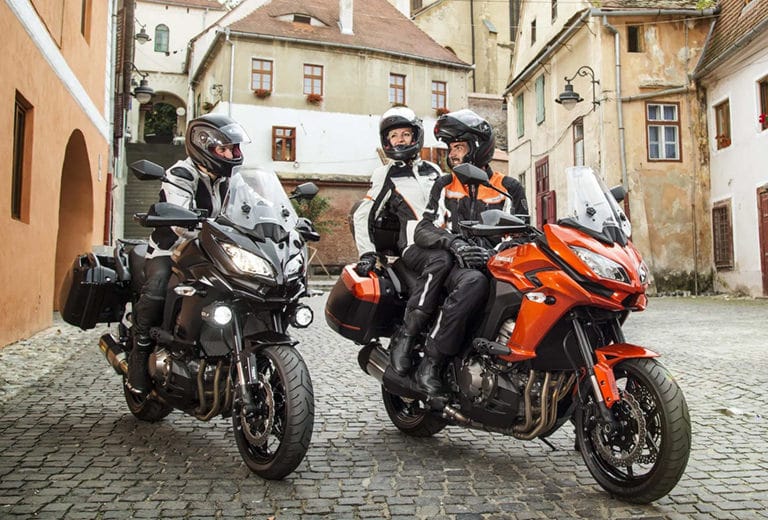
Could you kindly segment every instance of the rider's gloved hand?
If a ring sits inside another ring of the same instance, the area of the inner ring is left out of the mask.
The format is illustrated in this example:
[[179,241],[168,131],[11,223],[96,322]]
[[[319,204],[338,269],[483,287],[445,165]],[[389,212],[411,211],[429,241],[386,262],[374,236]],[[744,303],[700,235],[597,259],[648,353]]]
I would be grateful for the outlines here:
[[355,268],[358,275],[362,276],[366,276],[375,268],[377,260],[377,254],[372,252],[368,252],[362,255],[360,259]]
[[451,242],[450,247],[450,251],[456,258],[459,267],[471,269],[482,269],[487,263],[490,257],[490,253],[483,247],[472,245],[462,239],[458,238]]

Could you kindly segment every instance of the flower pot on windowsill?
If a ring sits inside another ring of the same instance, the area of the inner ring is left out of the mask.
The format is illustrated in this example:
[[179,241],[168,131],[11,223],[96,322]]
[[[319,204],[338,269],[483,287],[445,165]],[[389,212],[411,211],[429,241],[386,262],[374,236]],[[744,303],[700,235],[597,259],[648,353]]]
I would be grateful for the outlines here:
[[439,117],[446,114],[450,112],[449,108],[441,107],[440,108],[436,108],[435,111],[436,116]]
[[323,100],[323,99],[322,95],[318,94],[308,94],[306,97],[307,103],[315,105],[319,105]]
[[254,96],[258,98],[263,99],[269,97],[271,94],[271,90],[263,89],[257,89],[253,91]]
[[727,147],[731,145],[731,140],[729,136],[725,135],[717,135],[716,138],[717,144],[717,148],[720,149]]

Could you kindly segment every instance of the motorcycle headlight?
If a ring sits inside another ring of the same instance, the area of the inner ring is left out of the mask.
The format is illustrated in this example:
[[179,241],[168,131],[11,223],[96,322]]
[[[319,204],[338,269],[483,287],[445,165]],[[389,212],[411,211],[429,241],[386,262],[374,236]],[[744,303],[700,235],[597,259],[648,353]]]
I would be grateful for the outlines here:
[[598,276],[604,278],[614,280],[625,283],[629,283],[629,278],[624,268],[619,264],[599,254],[584,248],[574,246],[570,246],[571,250]]
[[302,255],[298,254],[291,259],[287,264],[285,268],[285,276],[291,276],[295,274],[303,272],[304,263]]
[[271,264],[264,259],[256,255],[231,244],[222,243],[222,247],[227,254],[231,259],[234,265],[241,271],[246,273],[275,279],[275,273]]

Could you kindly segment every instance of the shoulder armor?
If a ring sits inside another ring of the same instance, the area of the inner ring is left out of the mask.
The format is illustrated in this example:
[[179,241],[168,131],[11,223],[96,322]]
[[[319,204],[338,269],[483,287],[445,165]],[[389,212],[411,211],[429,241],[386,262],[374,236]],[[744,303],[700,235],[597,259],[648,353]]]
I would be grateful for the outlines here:
[[177,166],[170,168],[169,172],[173,175],[182,179],[190,181],[194,181],[194,176],[187,169],[180,166]]

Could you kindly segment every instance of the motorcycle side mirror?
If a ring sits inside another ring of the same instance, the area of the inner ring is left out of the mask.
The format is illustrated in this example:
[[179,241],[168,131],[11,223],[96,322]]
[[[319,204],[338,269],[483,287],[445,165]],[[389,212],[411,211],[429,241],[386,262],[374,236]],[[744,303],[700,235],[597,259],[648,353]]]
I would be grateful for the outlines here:
[[486,172],[474,165],[467,163],[463,163],[453,168],[454,173],[462,184],[472,186],[476,186],[480,185],[487,186],[491,186]]
[[133,174],[140,180],[162,180],[165,175],[165,171],[163,167],[146,159],[142,159],[132,163],[129,167]]
[[295,188],[291,194],[290,199],[299,199],[310,200],[315,197],[319,190],[315,184],[311,182],[307,182],[300,185]]
[[622,202],[627,194],[627,190],[622,185],[618,185],[610,189],[610,192],[617,202]]

